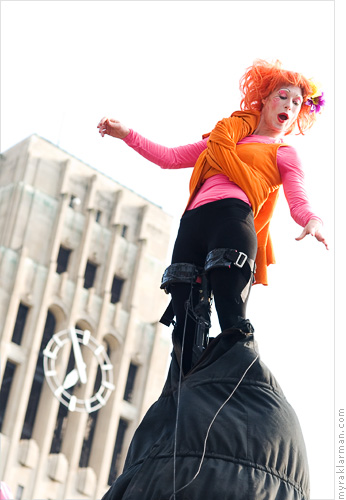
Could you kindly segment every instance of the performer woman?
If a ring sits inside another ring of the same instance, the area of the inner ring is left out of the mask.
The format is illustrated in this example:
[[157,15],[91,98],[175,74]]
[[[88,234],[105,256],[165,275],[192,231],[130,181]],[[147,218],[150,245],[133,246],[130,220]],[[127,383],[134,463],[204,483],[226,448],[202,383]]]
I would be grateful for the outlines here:
[[[242,94],[240,110],[218,122],[212,132],[196,143],[173,148],[169,148],[153,143],[114,119],[103,117],[98,125],[100,134],[119,138],[147,159],[165,169],[193,167],[190,183],[190,197],[182,217],[172,256],[172,264],[186,263],[195,265],[199,269],[207,269],[222,332],[237,327],[241,329],[251,328],[251,323],[245,321],[247,303],[252,282],[268,285],[266,267],[275,261],[269,230],[269,225],[277,199],[279,188],[282,183],[292,218],[303,227],[303,232],[295,239],[299,241],[311,234],[328,249],[327,243],[322,233],[322,221],[311,209],[305,190],[301,163],[295,149],[283,142],[283,137],[291,133],[297,127],[301,134],[312,126],[324,103],[323,96],[314,83],[299,73],[283,69],[280,61],[269,63],[263,60],[256,60],[239,81]],[[183,366],[184,374],[190,369],[195,323],[193,317],[188,313],[186,326],[186,304],[191,292],[191,287],[188,283],[175,282],[169,286],[176,321],[172,340],[182,342],[185,324],[186,330]],[[197,286],[193,291],[193,308],[199,300],[199,291]]]

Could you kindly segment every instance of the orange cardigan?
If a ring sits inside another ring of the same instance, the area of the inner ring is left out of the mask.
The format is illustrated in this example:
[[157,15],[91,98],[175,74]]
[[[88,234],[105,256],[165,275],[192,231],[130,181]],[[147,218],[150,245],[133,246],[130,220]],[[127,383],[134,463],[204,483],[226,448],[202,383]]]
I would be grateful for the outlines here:
[[188,205],[197,191],[206,179],[214,175],[222,173],[226,175],[245,192],[249,199],[254,215],[254,220],[258,243],[258,249],[256,259],[256,270],[255,277],[256,283],[268,284],[267,277],[267,266],[275,262],[273,247],[269,231],[269,226],[278,197],[281,179],[276,160],[277,151],[279,147],[287,145],[278,143],[269,144],[257,143],[237,144],[241,139],[253,133],[259,121],[260,113],[256,111],[237,111],[228,118],[221,120],[210,134],[207,134],[203,137],[209,137],[206,150],[201,153],[195,165],[190,181],[190,195]]

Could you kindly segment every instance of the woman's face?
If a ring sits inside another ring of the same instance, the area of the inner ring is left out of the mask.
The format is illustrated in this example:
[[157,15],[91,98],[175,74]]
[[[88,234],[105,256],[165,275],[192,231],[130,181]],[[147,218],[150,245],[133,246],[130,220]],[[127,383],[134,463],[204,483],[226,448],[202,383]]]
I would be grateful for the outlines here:
[[[263,107],[261,113],[261,117],[259,125],[256,131],[257,135],[265,135],[276,138],[282,135],[284,135],[287,130],[297,119],[303,101],[302,92],[299,87],[288,85],[282,85],[263,100]],[[258,129],[262,130],[265,134],[259,134]]]

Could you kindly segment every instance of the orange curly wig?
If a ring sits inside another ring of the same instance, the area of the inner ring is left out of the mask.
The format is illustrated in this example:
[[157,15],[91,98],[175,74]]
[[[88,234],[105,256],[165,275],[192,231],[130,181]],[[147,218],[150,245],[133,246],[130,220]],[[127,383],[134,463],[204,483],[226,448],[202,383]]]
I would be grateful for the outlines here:
[[306,105],[306,101],[313,93],[313,88],[311,82],[300,73],[295,72],[282,69],[282,64],[278,59],[273,63],[268,63],[266,60],[256,59],[252,66],[248,68],[240,80],[240,90],[243,96],[240,104],[241,110],[254,110],[261,111],[263,106],[262,100],[282,85],[293,85],[301,88],[303,99],[303,103],[296,122],[286,131],[285,135],[290,134],[294,129],[297,123],[300,135],[311,127],[316,120],[316,113],[310,113],[310,106]]

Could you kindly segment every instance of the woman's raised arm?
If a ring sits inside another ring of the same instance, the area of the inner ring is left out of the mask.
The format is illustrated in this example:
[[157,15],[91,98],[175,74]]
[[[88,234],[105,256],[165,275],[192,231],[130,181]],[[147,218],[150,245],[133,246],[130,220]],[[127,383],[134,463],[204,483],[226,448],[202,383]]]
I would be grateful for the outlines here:
[[196,143],[175,147],[168,147],[152,142],[131,129],[130,129],[117,120],[103,117],[97,126],[102,137],[109,135],[116,138],[123,139],[125,143],[149,161],[158,165],[164,169],[176,169],[193,167],[202,151],[207,147],[207,138]]

